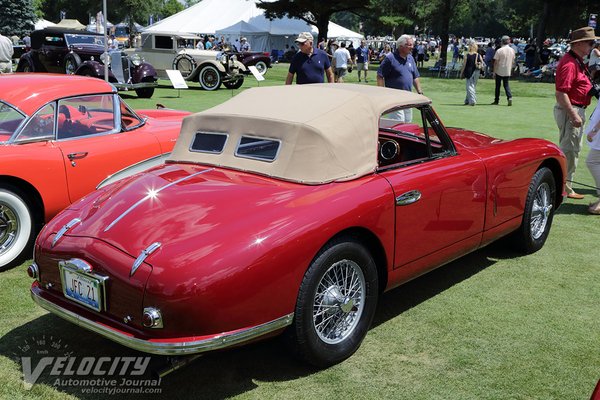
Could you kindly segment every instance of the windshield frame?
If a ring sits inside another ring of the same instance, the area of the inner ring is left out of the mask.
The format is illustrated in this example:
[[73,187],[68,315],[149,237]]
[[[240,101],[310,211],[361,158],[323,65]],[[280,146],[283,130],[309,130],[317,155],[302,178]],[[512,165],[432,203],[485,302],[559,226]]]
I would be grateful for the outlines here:
[[29,117],[28,115],[16,106],[5,101],[1,100],[0,101],[0,107],[8,107],[15,111],[23,117],[20,123],[19,124],[12,133],[10,137],[6,140],[4,141],[0,140],[0,144],[8,144],[13,142],[15,137],[15,134],[20,131],[21,127],[28,121]]

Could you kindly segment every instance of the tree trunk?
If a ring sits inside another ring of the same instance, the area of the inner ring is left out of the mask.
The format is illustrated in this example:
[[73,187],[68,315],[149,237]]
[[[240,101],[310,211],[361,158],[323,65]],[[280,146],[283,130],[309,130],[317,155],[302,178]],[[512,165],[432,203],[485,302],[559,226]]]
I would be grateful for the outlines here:
[[451,0],[445,0],[443,4],[442,12],[440,16],[441,22],[441,39],[440,62],[440,67],[445,67],[447,63],[447,52],[449,41],[449,28],[451,12],[452,12]]
[[[327,40],[328,36],[328,31],[329,19],[331,15],[332,14],[320,14],[316,16],[316,26],[319,32],[317,37]],[[318,44],[319,40],[317,40]]]
[[545,33],[546,26],[550,11],[550,6],[547,0],[543,2],[543,7],[538,22],[538,26],[536,34],[536,45],[535,66],[538,67],[541,63],[540,52],[543,47],[543,42],[546,36]]

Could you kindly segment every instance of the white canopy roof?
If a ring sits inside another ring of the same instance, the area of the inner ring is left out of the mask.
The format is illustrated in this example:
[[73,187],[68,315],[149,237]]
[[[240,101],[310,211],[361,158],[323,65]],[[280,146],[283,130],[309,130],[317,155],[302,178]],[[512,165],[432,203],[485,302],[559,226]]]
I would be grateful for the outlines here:
[[[242,21],[248,25],[237,26],[241,31],[234,34],[246,36],[263,32],[265,37],[269,36],[269,40],[261,40],[265,43],[258,49],[256,44],[251,43],[254,50],[269,50],[273,48],[283,48],[283,44],[292,44],[297,34],[305,31],[312,32],[315,37],[319,34],[317,28],[299,19],[284,18],[271,21],[264,16],[264,10],[257,7],[256,0],[204,0],[180,12],[162,20],[144,29],[145,31],[164,32],[183,32],[201,34],[221,34],[220,30],[229,30]],[[328,34],[329,38],[343,37],[349,39],[359,39],[364,37],[359,33],[355,32],[329,21]]]
[[40,19],[36,21],[34,25],[34,30],[40,30],[46,28],[46,27],[55,26],[56,24],[50,21],[44,19]]

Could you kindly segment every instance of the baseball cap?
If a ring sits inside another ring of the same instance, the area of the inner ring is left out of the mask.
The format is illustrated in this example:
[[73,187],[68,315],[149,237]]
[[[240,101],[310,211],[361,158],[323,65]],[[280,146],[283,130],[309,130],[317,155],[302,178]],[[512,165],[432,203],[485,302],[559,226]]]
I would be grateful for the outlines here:
[[314,41],[314,39],[311,33],[307,32],[301,32],[295,40],[295,42],[303,43],[307,41]]

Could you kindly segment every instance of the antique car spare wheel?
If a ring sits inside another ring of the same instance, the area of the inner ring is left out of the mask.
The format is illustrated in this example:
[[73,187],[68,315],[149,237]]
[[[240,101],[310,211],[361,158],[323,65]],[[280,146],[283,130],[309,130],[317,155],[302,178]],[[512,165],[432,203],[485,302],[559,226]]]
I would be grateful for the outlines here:
[[260,74],[263,75],[267,72],[268,68],[265,62],[263,61],[258,61],[255,65],[255,66]]
[[292,343],[298,355],[310,363],[320,367],[327,367],[348,358],[356,351],[366,334],[373,318],[376,306],[378,293],[378,277],[375,264],[367,249],[359,242],[352,238],[335,239],[325,246],[319,253],[305,274],[298,294],[294,324],[290,331]]
[[5,187],[0,187],[0,271],[13,267],[20,263],[27,249],[33,238],[33,221],[31,212],[21,193],[18,189],[7,186]]
[[70,53],[65,56],[65,62],[64,60],[65,68],[65,73],[68,74],[74,74],[77,69],[81,63],[81,60],[79,56],[75,53]]
[[518,246],[526,253],[532,253],[538,251],[544,244],[548,236],[552,222],[555,209],[556,186],[553,174],[548,168],[545,167],[538,170],[532,178],[527,196],[522,223],[514,238]]
[[196,69],[196,63],[194,59],[190,55],[186,54],[179,54],[173,61],[173,69],[178,70],[185,79]]
[[209,91],[216,90],[220,87],[221,83],[221,78],[220,74],[218,70],[215,66],[211,65],[207,65],[201,68],[199,75],[199,82],[202,88]]

